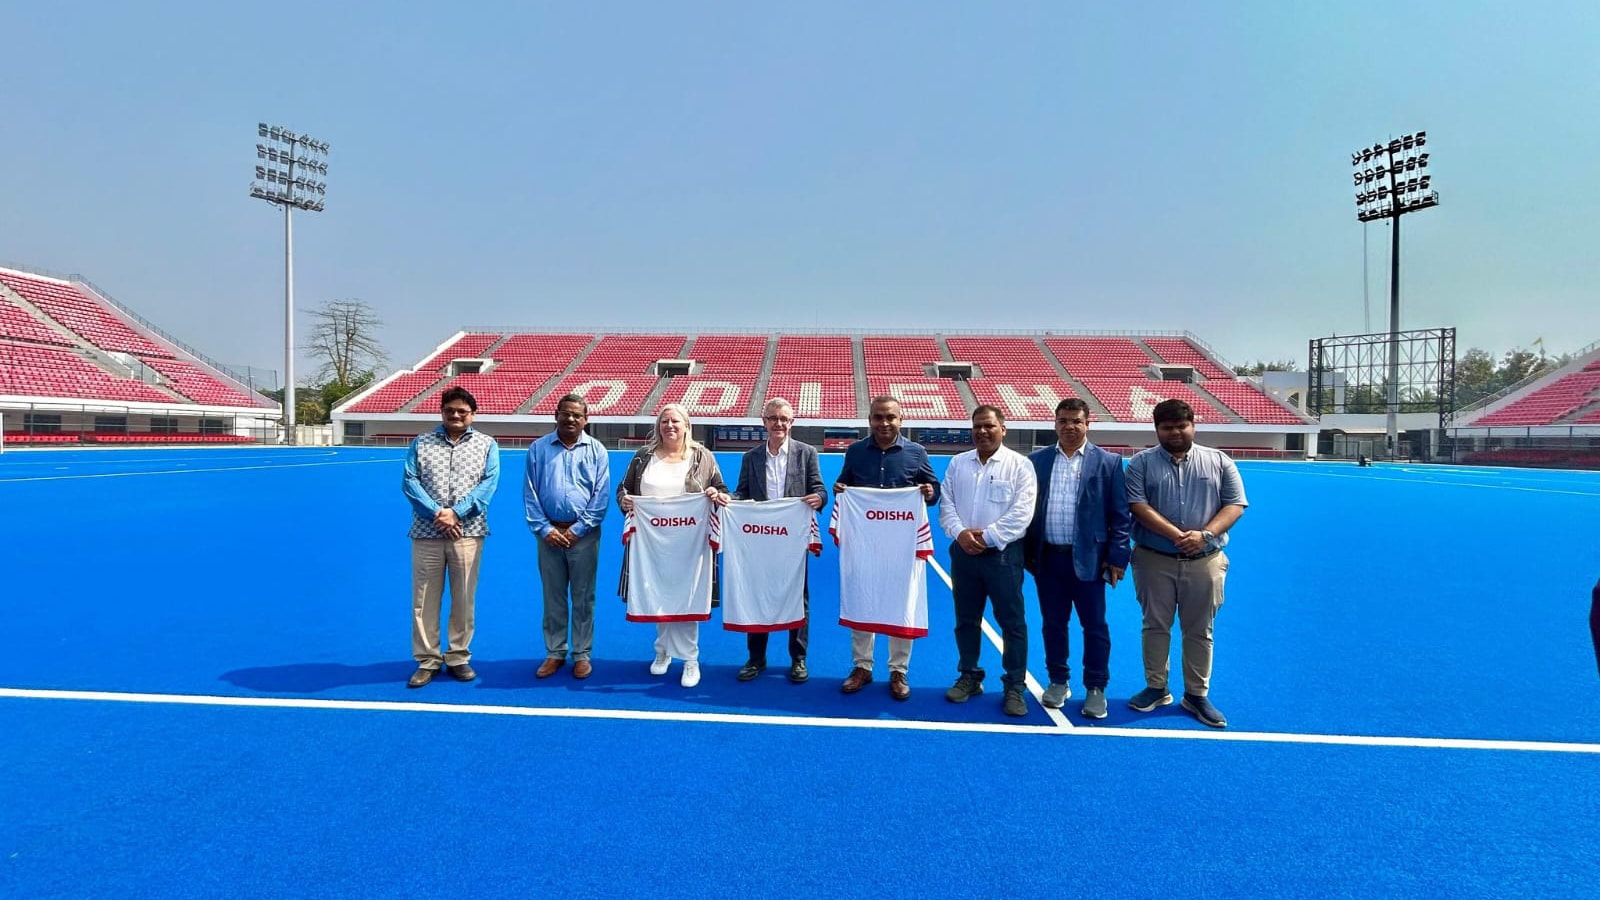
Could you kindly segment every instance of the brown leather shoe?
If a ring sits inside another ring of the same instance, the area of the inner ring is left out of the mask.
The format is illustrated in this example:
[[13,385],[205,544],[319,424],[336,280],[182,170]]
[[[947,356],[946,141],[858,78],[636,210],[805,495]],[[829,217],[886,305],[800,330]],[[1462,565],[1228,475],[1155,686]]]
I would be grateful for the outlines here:
[[871,671],[861,667],[854,667],[841,685],[841,692],[846,693],[856,693],[873,680]]
[[573,672],[574,678],[581,679],[588,678],[592,673],[592,665],[589,659],[580,659],[575,662]]
[[911,692],[904,672],[891,672],[889,688],[891,695],[896,701],[904,701],[909,699]]
[[539,667],[536,672],[536,677],[541,679],[546,678],[552,675],[562,667],[565,661],[563,658],[551,657],[547,657]]

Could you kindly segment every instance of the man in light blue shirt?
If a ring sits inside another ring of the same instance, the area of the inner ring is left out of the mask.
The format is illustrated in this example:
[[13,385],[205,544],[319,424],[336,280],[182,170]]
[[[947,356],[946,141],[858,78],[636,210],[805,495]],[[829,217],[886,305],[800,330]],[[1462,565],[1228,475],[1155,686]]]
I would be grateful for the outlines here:
[[[475,629],[475,595],[484,538],[488,535],[487,510],[499,481],[499,448],[494,438],[471,427],[478,404],[467,390],[453,386],[440,397],[442,425],[412,440],[404,464],[402,490],[414,513],[409,534],[412,541],[413,606],[412,645],[418,668],[408,681],[408,688],[425,687],[443,666],[458,681],[472,681],[477,676],[470,664],[470,645]],[[447,650],[441,649],[439,620],[444,586],[447,576],[451,594]]]
[[544,600],[543,627],[547,656],[535,673],[538,678],[548,678],[561,668],[570,652],[574,663],[573,676],[582,680],[592,673],[593,624],[600,530],[610,498],[609,455],[602,444],[584,431],[587,421],[587,403],[581,395],[568,394],[557,403],[556,430],[532,443],[528,452],[524,485],[525,516],[531,532],[539,541],[539,564]]
[[1204,724],[1216,728],[1227,727],[1227,719],[1209,701],[1209,682],[1212,669],[1214,618],[1223,602],[1223,587],[1228,569],[1227,534],[1248,505],[1235,463],[1222,451],[1194,444],[1194,410],[1183,400],[1170,399],[1155,405],[1152,415],[1160,445],[1141,451],[1130,460],[1126,474],[1127,498],[1135,523],[1132,535],[1136,546],[1132,558],[1136,594],[1143,613],[1142,643],[1147,687],[1129,700],[1130,707],[1143,713],[1173,702],[1167,686],[1172,625],[1175,615],[1181,624],[1184,691],[1182,706]]

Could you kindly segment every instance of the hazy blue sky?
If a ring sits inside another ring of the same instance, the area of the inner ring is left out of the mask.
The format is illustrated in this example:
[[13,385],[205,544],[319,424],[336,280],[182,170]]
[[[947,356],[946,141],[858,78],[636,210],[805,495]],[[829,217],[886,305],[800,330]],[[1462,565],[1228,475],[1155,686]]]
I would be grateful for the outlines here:
[[[282,219],[276,208],[247,197],[258,121],[282,124],[332,143],[326,213],[296,216],[296,306],[358,296],[378,309],[393,362],[406,365],[461,325],[1105,329],[1191,329],[1232,360],[1305,356],[1309,337],[1362,330],[1362,226],[1355,219],[1348,152],[1370,142],[1425,128],[1442,205],[1403,220],[1403,327],[1458,326],[1460,345],[1502,350],[1543,337],[1553,353],[1600,339],[1596,239],[1600,232],[1600,3],[1580,2],[928,3],[97,3],[0,3],[0,260],[85,275],[170,332],[223,361],[282,367]],[[1373,326],[1386,328],[1388,229],[1370,226]]]

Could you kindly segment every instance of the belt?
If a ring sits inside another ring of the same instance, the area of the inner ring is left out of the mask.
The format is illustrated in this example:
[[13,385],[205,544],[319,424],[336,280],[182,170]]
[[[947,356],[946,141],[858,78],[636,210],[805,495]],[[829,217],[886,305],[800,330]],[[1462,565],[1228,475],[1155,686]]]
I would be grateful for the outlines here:
[[549,524],[556,529],[565,530],[569,529],[577,522],[573,521],[564,522],[552,521]]
[[1044,552],[1051,553],[1071,554],[1073,551],[1073,545],[1069,544],[1056,544],[1045,542],[1043,545]]
[[1192,561],[1204,559],[1221,551],[1221,547],[1215,547],[1199,554],[1191,555],[1165,551],[1157,549],[1144,545],[1139,545],[1139,548],[1162,556],[1185,561]]

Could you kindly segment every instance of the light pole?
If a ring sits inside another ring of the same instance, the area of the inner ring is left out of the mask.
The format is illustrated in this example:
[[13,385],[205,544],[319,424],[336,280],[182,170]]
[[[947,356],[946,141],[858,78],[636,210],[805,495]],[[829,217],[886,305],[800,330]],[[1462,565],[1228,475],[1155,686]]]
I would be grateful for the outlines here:
[[1388,349],[1387,422],[1387,442],[1390,458],[1396,455],[1398,434],[1397,424],[1399,367],[1399,240],[1401,215],[1439,205],[1439,196],[1430,186],[1430,177],[1426,172],[1430,155],[1423,151],[1427,132],[1420,131],[1351,153],[1359,221],[1363,223],[1386,218],[1391,219],[1390,320]]
[[249,195],[282,207],[284,214],[285,240],[285,384],[283,406],[286,444],[295,444],[295,408],[293,270],[292,209],[300,209],[309,212],[320,212],[324,209],[325,184],[322,180],[327,174],[328,144],[278,126],[270,126],[258,124],[258,134],[265,142],[256,144],[257,159]]

